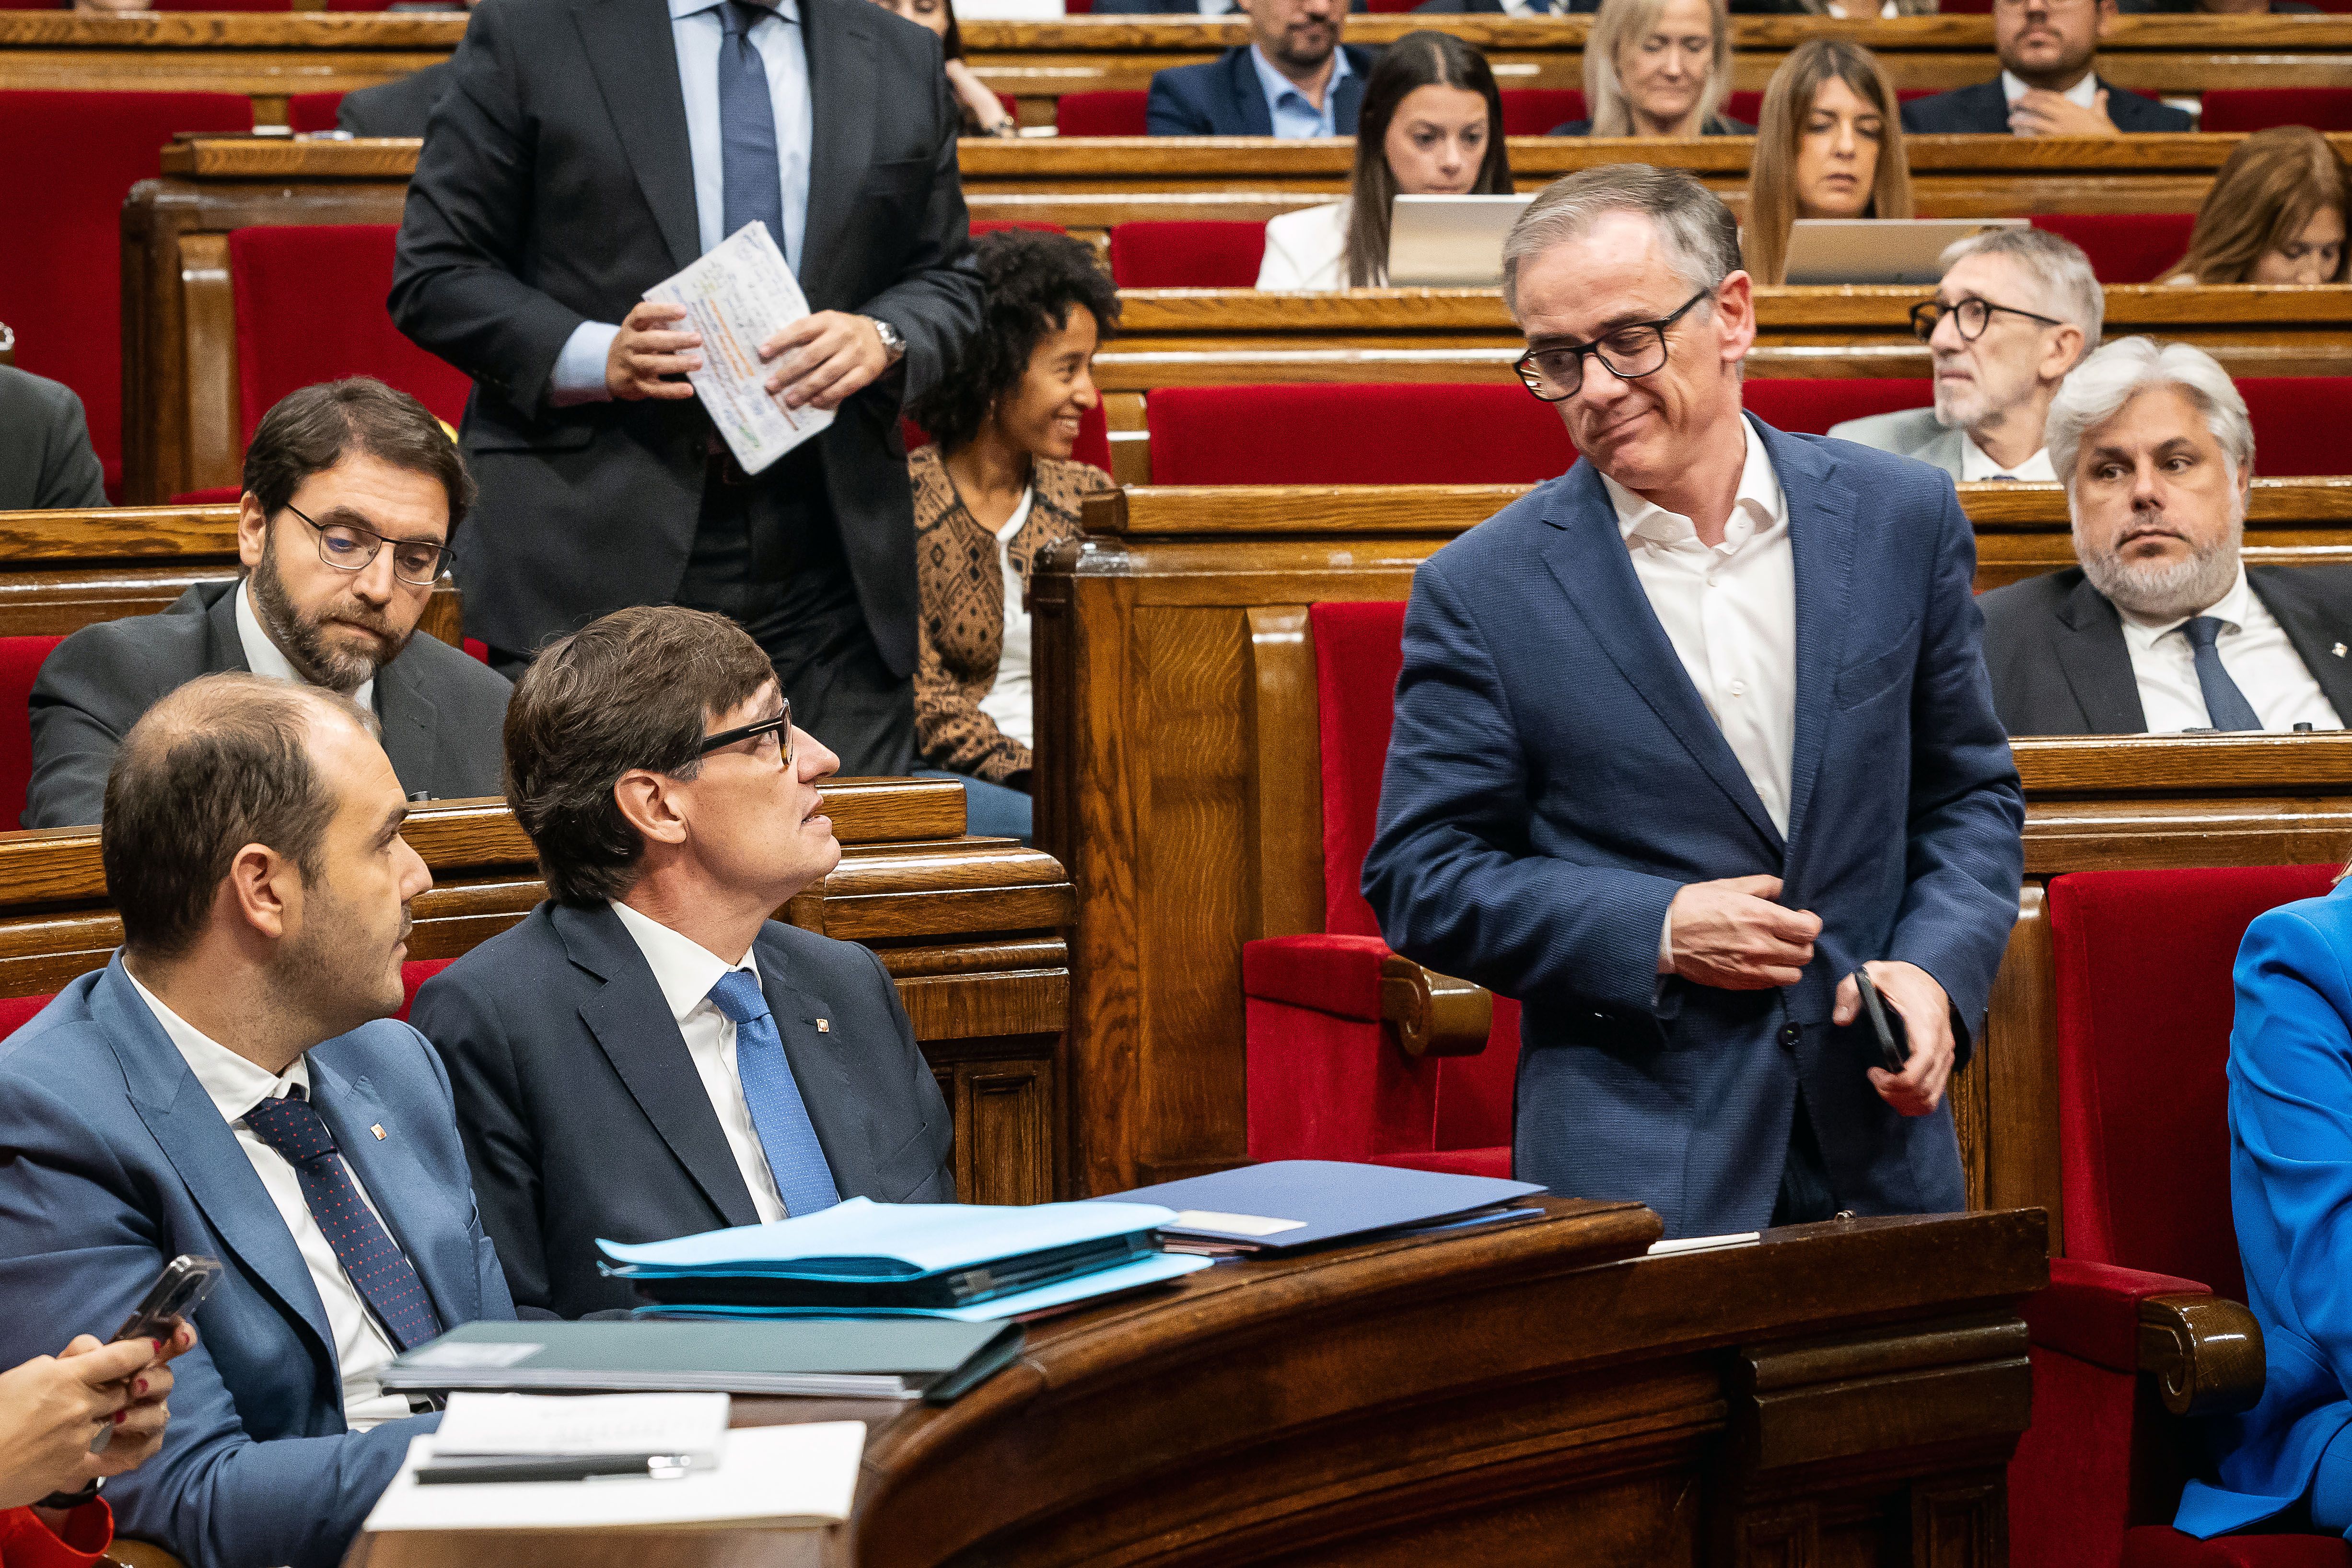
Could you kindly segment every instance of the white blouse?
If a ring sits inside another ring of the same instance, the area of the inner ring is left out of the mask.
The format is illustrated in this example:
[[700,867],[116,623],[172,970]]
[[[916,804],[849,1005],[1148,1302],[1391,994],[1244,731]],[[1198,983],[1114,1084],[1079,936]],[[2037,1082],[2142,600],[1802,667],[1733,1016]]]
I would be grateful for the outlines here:
[[1349,287],[1345,266],[1350,201],[1343,201],[1290,212],[1269,220],[1265,226],[1265,245],[1256,287],[1262,290],[1334,291]]

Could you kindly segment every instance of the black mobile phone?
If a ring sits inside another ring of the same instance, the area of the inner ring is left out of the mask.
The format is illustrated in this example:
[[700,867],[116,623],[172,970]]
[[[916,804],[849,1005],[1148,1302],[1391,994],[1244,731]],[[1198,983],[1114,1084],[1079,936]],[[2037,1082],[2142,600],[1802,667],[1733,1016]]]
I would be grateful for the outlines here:
[[1906,1027],[1900,1012],[1885,1003],[1877,988],[1866,969],[1860,969],[1855,974],[1864,1011],[1876,1035],[1886,1071],[1900,1073],[1907,1063],[1909,1053]]
[[167,1340],[182,1321],[194,1312],[210,1292],[222,1272],[222,1265],[213,1258],[183,1254],[166,1264],[134,1310],[111,1338],[116,1343],[140,1338]]

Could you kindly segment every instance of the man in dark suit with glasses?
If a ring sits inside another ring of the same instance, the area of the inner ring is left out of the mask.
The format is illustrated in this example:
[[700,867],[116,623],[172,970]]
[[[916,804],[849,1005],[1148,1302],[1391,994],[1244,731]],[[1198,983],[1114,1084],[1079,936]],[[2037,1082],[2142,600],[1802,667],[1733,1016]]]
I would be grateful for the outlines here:
[[124,735],[162,696],[202,674],[240,670],[320,686],[356,700],[379,718],[383,749],[411,800],[494,796],[500,788],[500,728],[510,686],[506,679],[431,634],[416,635],[426,603],[455,561],[450,538],[472,501],[472,483],[446,431],[416,399],[367,378],[352,378],[293,392],[264,415],[247,455],[238,534],[242,578],[193,586],[164,612],[97,623],[71,635],[46,660],[30,698],[34,764],[22,825],[41,828],[99,823],[108,772]]

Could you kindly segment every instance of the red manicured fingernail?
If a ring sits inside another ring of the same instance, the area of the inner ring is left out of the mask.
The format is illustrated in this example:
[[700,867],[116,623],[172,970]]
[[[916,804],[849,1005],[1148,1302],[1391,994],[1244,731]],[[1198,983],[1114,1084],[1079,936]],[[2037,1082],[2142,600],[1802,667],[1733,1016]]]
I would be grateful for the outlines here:
[[149,1385],[147,1378],[142,1377],[137,1379],[134,1387],[134,1395],[142,1396],[147,1391]]
[[127,1419],[128,1410],[114,1412],[113,1422],[119,1426]]

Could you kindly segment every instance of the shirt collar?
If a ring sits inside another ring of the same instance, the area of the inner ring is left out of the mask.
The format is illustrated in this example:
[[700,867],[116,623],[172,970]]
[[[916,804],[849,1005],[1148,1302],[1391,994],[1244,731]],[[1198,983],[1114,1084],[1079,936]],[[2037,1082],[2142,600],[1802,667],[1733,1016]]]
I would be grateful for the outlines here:
[[[2087,70],[2080,79],[2062,95],[2078,106],[2087,109],[2094,107],[2100,85],[2095,69]],[[2004,68],[1999,79],[2007,103],[2013,107],[2030,89],[2029,85],[2012,72]]]
[[2242,561],[2231,588],[2220,600],[2194,614],[2153,621],[2137,615],[2119,604],[2116,607],[2122,618],[2127,633],[2137,633],[2136,641],[2143,647],[2149,646],[2198,615],[2210,616],[2224,622],[2225,629],[2243,631],[2250,610],[2251,591]]
[[740,968],[759,977],[755,956],[748,950],[740,966],[729,963],[698,944],[622,902],[614,901],[611,906],[645,956],[675,1019],[680,1023],[707,1001],[710,991],[725,975]]
[[299,1058],[284,1075],[275,1075],[205,1035],[170,1009],[131,974],[126,965],[124,972],[224,1120],[233,1125],[264,1100],[282,1097],[299,1084],[308,1095],[310,1084],[306,1058]]
[[2055,482],[2056,476],[2045,446],[2012,468],[2005,468],[1988,454],[1964,430],[1960,478],[1964,481],[1980,481],[2005,476],[2022,481]]
[[[1249,47],[1249,57],[1269,102],[1277,102],[1286,96],[1294,97],[1312,110],[1311,101],[1297,85],[1273,67],[1254,42]],[[1352,74],[1344,46],[1334,46],[1333,68],[1324,90],[1324,110],[1317,112],[1332,112],[1337,86]],[[673,0],[674,5],[686,0]]]
[[[719,8],[727,0],[668,0],[668,15],[675,20]],[[798,25],[799,19],[797,0],[751,0],[751,2],[773,12],[782,19]]]
[[[251,601],[251,580],[249,575],[236,587],[235,613],[240,643],[248,670],[256,674],[290,684],[305,684],[301,675],[296,671],[260,622]],[[372,706],[373,677],[350,694],[352,700],[364,707]]]
[[[1751,537],[1769,529],[1781,517],[1783,493],[1765,447],[1744,415],[1739,419],[1745,443],[1745,457],[1723,545],[1717,548],[1727,556],[1736,553]],[[1686,516],[1673,513],[1633,493],[1603,473],[1603,484],[1614,507],[1622,537],[1630,549],[1638,543],[1664,549],[1697,538],[1695,526]]]

